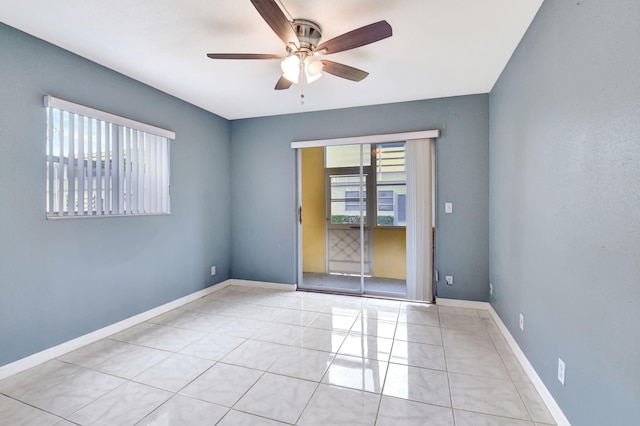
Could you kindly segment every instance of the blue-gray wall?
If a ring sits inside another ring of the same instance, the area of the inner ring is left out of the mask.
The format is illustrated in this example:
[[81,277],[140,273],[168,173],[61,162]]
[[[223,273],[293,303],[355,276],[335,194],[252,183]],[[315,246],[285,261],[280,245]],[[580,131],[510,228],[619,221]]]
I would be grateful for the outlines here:
[[[296,283],[296,161],[291,141],[343,137],[434,129],[441,129],[441,135],[437,143],[438,215],[436,243],[437,265],[441,279],[438,288],[438,297],[488,301],[488,213],[489,157],[488,140],[489,122],[488,95],[469,96],[421,101],[232,121],[231,125],[232,215],[232,274],[234,278],[290,283]],[[444,214],[444,201],[454,202],[454,214]],[[454,276],[454,286],[449,287],[443,283],[445,274]]]
[[[223,119],[0,23],[0,366],[173,300],[228,278],[230,273],[230,215],[229,122]],[[46,118],[41,99],[46,93],[173,130],[177,136],[171,147],[171,216],[46,221],[44,217]],[[217,276],[210,277],[210,267],[217,265]]]
[[[573,425],[640,425],[640,226],[640,3],[636,0],[566,1],[547,0],[490,95],[490,254],[491,280],[495,289],[491,302]],[[558,356],[566,362],[566,387],[556,380]],[[525,332],[518,330],[518,312],[525,313]]]

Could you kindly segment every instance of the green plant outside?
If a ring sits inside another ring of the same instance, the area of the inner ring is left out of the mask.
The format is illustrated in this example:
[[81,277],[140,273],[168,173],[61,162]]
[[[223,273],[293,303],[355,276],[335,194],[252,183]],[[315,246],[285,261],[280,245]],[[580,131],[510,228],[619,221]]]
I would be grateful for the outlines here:
[[[360,224],[360,215],[331,215],[331,224]],[[394,216],[377,216],[377,224],[381,226],[390,226],[394,225]],[[364,216],[364,220],[366,221],[366,216]]]

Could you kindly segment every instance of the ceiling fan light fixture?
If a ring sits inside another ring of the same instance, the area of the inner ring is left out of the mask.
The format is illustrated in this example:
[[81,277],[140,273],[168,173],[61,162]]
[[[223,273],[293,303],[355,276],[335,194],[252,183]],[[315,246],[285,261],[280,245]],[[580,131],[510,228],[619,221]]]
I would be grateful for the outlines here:
[[324,66],[322,62],[318,60],[314,60],[312,56],[310,56],[305,59],[305,71],[307,82],[309,84],[319,79],[322,75],[323,66]]
[[283,72],[284,77],[288,80],[297,85],[299,79],[300,69],[300,60],[297,55],[290,55],[281,61],[281,68]]
[[306,74],[306,80],[309,85],[319,79],[322,75],[321,73],[315,75],[311,75],[307,73]]

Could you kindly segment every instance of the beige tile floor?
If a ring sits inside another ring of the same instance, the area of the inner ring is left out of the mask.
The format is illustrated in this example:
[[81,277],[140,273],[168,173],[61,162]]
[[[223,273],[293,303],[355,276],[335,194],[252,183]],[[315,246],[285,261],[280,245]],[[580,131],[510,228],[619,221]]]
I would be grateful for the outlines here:
[[528,426],[553,424],[553,419],[487,311],[314,293],[278,291],[232,286],[0,382],[0,425],[282,425],[455,425]]

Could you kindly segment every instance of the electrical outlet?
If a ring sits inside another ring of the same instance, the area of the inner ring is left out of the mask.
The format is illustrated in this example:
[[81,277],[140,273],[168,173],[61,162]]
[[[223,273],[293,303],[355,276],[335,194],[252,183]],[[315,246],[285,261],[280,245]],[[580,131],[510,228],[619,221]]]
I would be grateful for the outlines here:
[[565,385],[565,365],[564,361],[560,358],[558,358],[558,379],[563,386]]
[[493,287],[492,283],[489,283],[490,296],[491,295],[493,295]]
[[211,274],[212,276],[216,275],[216,266],[211,266]]
[[445,276],[447,285],[452,286],[453,284],[453,276]]
[[519,322],[519,326],[522,331],[524,331],[524,317],[523,313],[520,313]]

